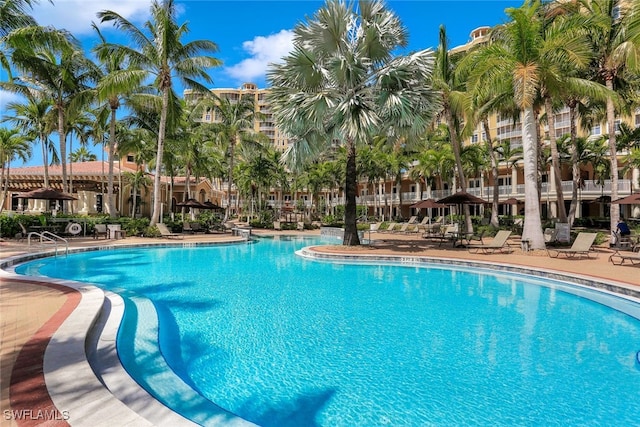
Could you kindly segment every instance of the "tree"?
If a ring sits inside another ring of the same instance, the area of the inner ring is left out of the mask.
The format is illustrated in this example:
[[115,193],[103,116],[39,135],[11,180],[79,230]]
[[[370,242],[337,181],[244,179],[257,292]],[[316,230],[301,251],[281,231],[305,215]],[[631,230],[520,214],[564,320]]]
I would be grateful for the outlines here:
[[87,148],[82,146],[70,154],[70,160],[73,162],[80,162],[97,161],[97,156],[93,153],[89,152]]
[[94,48],[100,62],[100,77],[95,89],[95,94],[98,101],[104,101],[103,108],[108,109],[110,115],[109,122],[108,157],[108,172],[106,208],[108,214],[114,219],[117,213],[114,204],[114,164],[116,136],[117,112],[127,95],[134,93],[140,86],[146,74],[143,70],[129,68],[124,51],[106,53],[101,48],[108,43],[95,24],[93,26],[100,40],[100,44]]
[[132,190],[131,201],[131,218],[135,218],[136,213],[138,205],[138,194],[147,191],[148,186],[151,185],[152,181],[143,170],[138,170],[135,172],[124,172],[123,175],[125,179],[130,185]]
[[[461,141],[460,134],[461,122],[467,109],[464,104],[468,99],[464,92],[465,82],[459,79],[459,74],[455,72],[458,60],[449,52],[445,27],[440,25],[439,43],[436,55],[436,64],[432,82],[435,89],[439,91],[442,97],[442,114],[447,124],[449,132],[449,138],[453,151],[458,179],[457,184],[461,190],[467,192],[467,181],[461,157]],[[472,222],[469,213],[469,205],[464,205],[464,211],[466,230],[472,232]]]
[[227,181],[229,201],[225,213],[225,221],[229,219],[231,206],[230,200],[233,183],[233,176],[236,147],[244,142],[248,144],[255,144],[258,138],[252,130],[256,119],[261,117],[260,113],[256,111],[255,101],[253,95],[247,94],[243,94],[236,100],[232,100],[227,98],[223,98],[213,95],[202,100],[196,111],[201,111],[208,108],[214,111],[217,119],[218,129],[222,138],[221,143],[225,144],[227,152],[228,168]]
[[117,55],[123,52],[133,68],[145,70],[148,76],[153,77],[153,85],[162,95],[159,126],[157,138],[156,167],[153,198],[154,204],[150,225],[155,225],[159,220],[161,205],[160,193],[164,146],[170,98],[173,94],[173,78],[179,78],[186,87],[206,93],[207,88],[193,79],[199,78],[208,83],[213,82],[205,69],[220,65],[220,60],[200,53],[216,53],[218,49],[217,44],[207,40],[197,40],[182,44],[182,38],[188,31],[188,27],[185,23],[180,25],[176,22],[177,10],[174,0],[154,0],[151,5],[151,19],[144,24],[145,32],[114,11],[102,11],[97,14],[102,22],[113,22],[118,29],[129,35],[133,44],[137,46],[137,50],[126,46],[107,43],[99,48],[103,55]]
[[53,153],[56,158],[55,147],[49,137],[52,128],[49,123],[52,110],[52,101],[49,99],[39,99],[32,96],[28,96],[25,103],[14,102],[7,105],[7,110],[15,112],[13,116],[7,116],[4,120],[14,124],[25,135],[29,135],[29,139],[34,142],[39,141],[41,146],[44,175],[44,188],[49,187],[49,153]]
[[[589,18],[587,27],[589,31],[587,35],[593,54],[592,68],[594,77],[603,82],[610,91],[616,90],[623,82],[626,73],[639,71],[640,64],[640,1],[631,1],[621,6],[617,0],[585,0],[580,2]],[[618,164],[615,126],[616,110],[614,96],[607,96],[606,111],[609,138],[608,142],[611,179],[611,197],[613,201],[618,198]],[[611,204],[610,230],[615,230],[620,216],[620,204]]]
[[343,1],[329,0],[313,16],[294,28],[293,50],[284,59],[282,64],[273,65],[267,73],[272,88],[270,100],[278,126],[295,139],[287,157],[289,164],[314,160],[337,141],[344,143],[347,153],[345,180],[345,232],[343,241],[344,245],[360,245],[356,224],[356,196],[357,190],[356,147],[371,140],[372,135],[421,134],[430,122],[437,104],[435,94],[427,84],[433,67],[433,56],[430,50],[424,50],[404,56],[393,57],[394,51],[407,45],[407,33],[399,18],[379,1],[359,1],[355,11]]
[[25,136],[21,134],[19,128],[0,128],[0,165],[2,169],[0,177],[0,188],[2,188],[2,197],[0,200],[0,213],[3,209],[8,189],[10,165],[12,161],[19,158],[26,162],[31,155],[30,143]]
[[539,196],[537,185],[537,177],[538,141],[534,108],[534,103],[540,91],[540,47],[543,43],[541,36],[541,22],[537,19],[540,3],[528,0],[519,8],[509,8],[505,11],[512,21],[497,29],[495,42],[478,52],[474,62],[475,66],[470,75],[473,84],[488,87],[502,85],[504,81],[511,81],[513,90],[513,98],[522,115],[522,127],[525,197],[525,216],[522,238],[530,240],[532,249],[544,249],[545,245],[540,215]]

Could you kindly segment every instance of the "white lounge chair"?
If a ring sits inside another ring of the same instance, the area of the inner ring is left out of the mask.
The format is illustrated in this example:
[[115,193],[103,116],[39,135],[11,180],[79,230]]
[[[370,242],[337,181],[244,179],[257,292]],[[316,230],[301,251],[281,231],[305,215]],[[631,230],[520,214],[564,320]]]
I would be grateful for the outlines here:
[[174,238],[181,239],[184,237],[182,234],[176,233],[171,232],[166,225],[166,224],[161,223],[157,223],[156,226],[161,234],[162,237],[167,238]]
[[513,232],[510,230],[499,230],[495,236],[494,236],[493,240],[486,244],[471,244],[467,245],[469,252],[473,253],[477,253],[481,252],[485,254],[489,254],[497,252],[503,252],[501,253],[510,252],[514,250],[507,245],[508,239]]
[[585,255],[589,258],[593,243],[594,243],[597,233],[580,232],[577,236],[571,247],[572,248],[547,248],[547,252],[550,257],[557,258],[562,254],[568,258],[572,257]]

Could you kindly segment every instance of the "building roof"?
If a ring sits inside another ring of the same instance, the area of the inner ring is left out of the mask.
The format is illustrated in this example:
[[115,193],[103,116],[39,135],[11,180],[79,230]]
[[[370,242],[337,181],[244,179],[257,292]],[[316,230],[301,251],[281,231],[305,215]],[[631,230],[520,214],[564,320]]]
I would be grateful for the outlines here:
[[[108,175],[109,166],[108,162],[98,161],[89,161],[87,162],[76,162],[67,164],[67,174],[71,169],[74,176],[81,175]],[[33,175],[44,176],[44,166],[32,166],[17,168],[11,168],[9,172],[10,177],[12,178],[20,176]],[[50,176],[58,176],[62,175],[62,169],[61,165],[49,165],[48,170]],[[119,166],[117,162],[114,162],[114,173],[116,174],[122,172],[135,172],[135,169],[122,166]]]

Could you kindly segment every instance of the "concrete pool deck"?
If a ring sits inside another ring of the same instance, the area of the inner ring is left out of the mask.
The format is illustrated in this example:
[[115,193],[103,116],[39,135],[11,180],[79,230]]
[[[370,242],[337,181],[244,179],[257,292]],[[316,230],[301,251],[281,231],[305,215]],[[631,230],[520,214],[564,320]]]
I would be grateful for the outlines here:
[[[91,413],[103,408],[88,404],[82,409],[63,407],[56,408],[44,380],[45,372],[44,354],[50,340],[63,324],[76,312],[81,296],[81,291],[71,289],[51,280],[35,280],[3,275],[0,282],[0,387],[1,426],[32,425],[88,425]],[[614,266],[607,260],[612,250],[603,246],[597,248],[598,258],[566,259],[549,258],[544,251],[522,252],[516,248],[509,254],[470,254],[466,249],[443,246],[415,235],[376,233],[372,245],[357,247],[345,247],[338,245],[319,246],[312,249],[320,256],[324,254],[346,256],[380,257],[409,260],[422,257],[482,263],[495,263],[505,267],[522,267],[548,273],[558,272],[571,277],[584,277],[597,282],[612,283],[632,294],[640,294],[640,266]],[[182,240],[135,238],[116,240],[71,239],[70,248],[162,243],[171,244],[237,241],[241,239],[221,234],[215,235],[188,235]],[[104,419],[104,425],[140,425],[138,418],[127,418],[129,409],[116,405],[109,408],[110,417]],[[0,243],[0,261],[30,252],[25,242],[6,241]],[[318,235],[320,231],[292,232],[279,232],[255,230],[256,235],[293,234]],[[73,362],[60,356],[57,364],[61,372]],[[91,295],[99,304],[101,295]],[[84,343],[80,342],[74,344],[84,348]],[[90,324],[75,327],[89,328]],[[70,383],[74,378],[66,378]]]

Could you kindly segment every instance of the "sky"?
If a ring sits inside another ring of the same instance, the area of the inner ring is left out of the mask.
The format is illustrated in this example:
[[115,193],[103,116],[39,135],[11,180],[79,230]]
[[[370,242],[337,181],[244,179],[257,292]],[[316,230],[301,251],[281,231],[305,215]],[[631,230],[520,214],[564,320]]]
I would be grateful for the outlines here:
[[[218,46],[218,52],[214,56],[223,62],[222,66],[210,70],[209,74],[213,79],[212,88],[237,88],[246,82],[256,83],[261,89],[267,87],[265,76],[269,64],[277,62],[290,51],[293,28],[314,14],[324,4],[320,0],[189,0],[176,2],[179,12],[178,19],[180,23],[186,22],[189,30],[183,41],[204,39],[214,41]],[[507,21],[506,8],[520,6],[524,0],[386,0],[386,6],[397,14],[409,33],[409,44],[404,53],[438,46],[439,25],[445,25],[451,48],[468,42],[471,31],[480,26],[493,26]],[[45,0],[40,0],[31,13],[41,25],[49,25],[67,30],[77,37],[88,53],[97,41],[91,22],[98,24],[108,41],[125,43],[126,39],[108,23],[100,24],[96,15],[99,11],[108,9],[116,12],[138,25],[144,23],[149,17],[150,0],[53,0],[54,5]],[[0,115],[6,115],[6,103],[17,100],[15,95],[0,91]],[[23,165],[37,165],[42,163],[38,148],[34,147],[34,157]],[[0,70],[0,78],[6,81],[6,73]],[[11,167],[20,167],[18,162]]]

